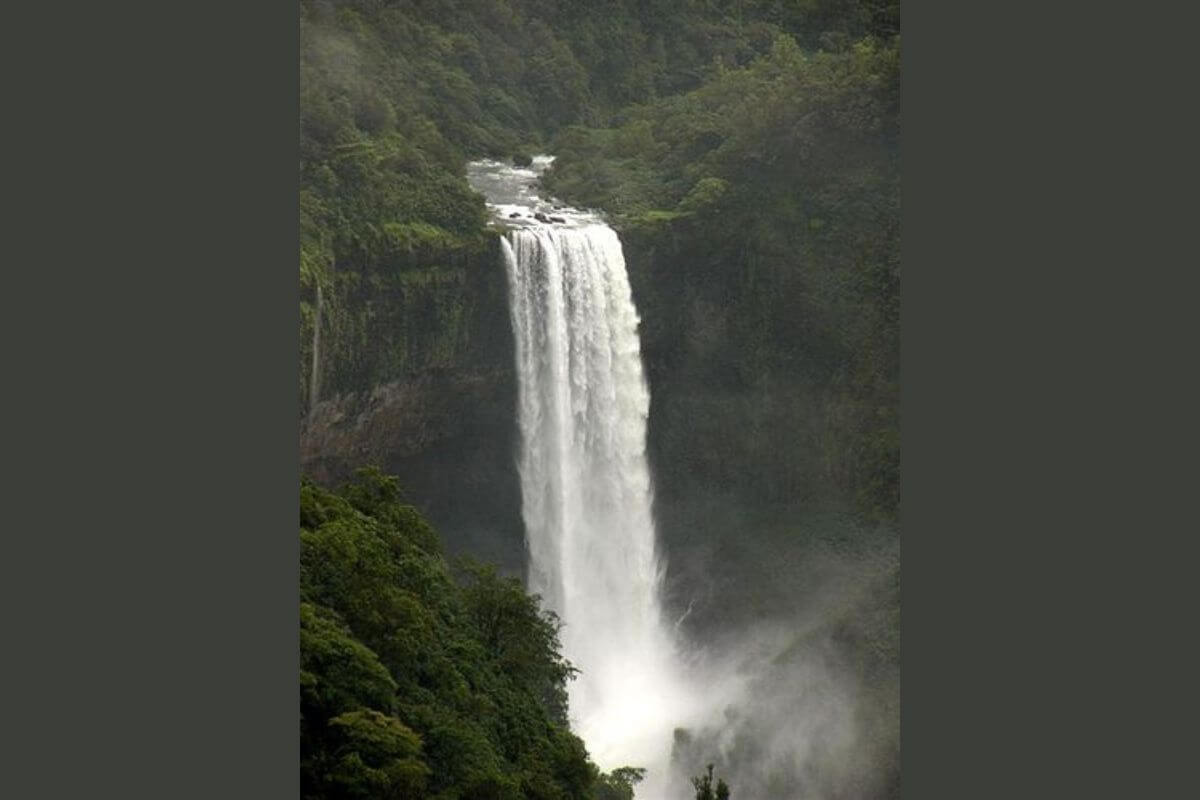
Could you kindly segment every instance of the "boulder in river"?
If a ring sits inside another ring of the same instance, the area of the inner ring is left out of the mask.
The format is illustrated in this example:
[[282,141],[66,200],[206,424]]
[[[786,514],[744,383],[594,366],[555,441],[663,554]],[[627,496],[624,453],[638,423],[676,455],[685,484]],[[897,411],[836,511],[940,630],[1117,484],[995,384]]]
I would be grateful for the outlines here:
[[509,214],[509,218],[511,219],[520,218],[522,215],[518,212],[513,212]]
[[558,223],[565,223],[566,221],[564,218],[555,216],[550,216],[549,219],[551,222]]
[[550,219],[546,215],[541,212],[535,212],[534,217],[537,220],[541,222],[546,223],[550,222]]

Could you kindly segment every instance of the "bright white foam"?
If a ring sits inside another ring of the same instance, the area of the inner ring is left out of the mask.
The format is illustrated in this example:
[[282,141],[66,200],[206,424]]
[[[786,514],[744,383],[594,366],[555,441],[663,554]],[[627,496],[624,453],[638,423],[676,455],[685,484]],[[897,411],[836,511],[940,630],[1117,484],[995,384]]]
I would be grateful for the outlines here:
[[[502,243],[510,290],[510,310],[516,345],[520,438],[519,467],[529,561],[529,585],[563,621],[562,639],[565,656],[582,671],[569,687],[572,725],[603,770],[628,765],[645,767],[648,773],[637,795],[655,800],[667,797],[673,730],[692,723],[696,694],[687,687],[672,630],[664,623],[660,601],[661,572],[652,513],[652,486],[645,450],[650,395],[643,373],[637,317],[618,235],[594,213],[565,207],[537,196],[534,181],[552,159],[538,156],[530,169],[513,168],[498,162],[476,162],[467,169],[472,185],[489,199],[498,224],[512,228]],[[560,218],[562,223],[543,223],[532,218],[535,212]]]

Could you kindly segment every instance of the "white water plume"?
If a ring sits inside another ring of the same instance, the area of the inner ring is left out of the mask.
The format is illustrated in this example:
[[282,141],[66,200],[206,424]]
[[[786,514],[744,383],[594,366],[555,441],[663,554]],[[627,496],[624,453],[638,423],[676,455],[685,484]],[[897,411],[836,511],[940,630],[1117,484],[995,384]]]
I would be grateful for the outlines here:
[[672,730],[687,710],[674,650],[659,601],[661,575],[655,546],[650,475],[645,455],[649,395],[642,371],[636,315],[617,234],[601,222],[568,228],[538,227],[514,231],[503,243],[511,290],[511,310],[517,350],[521,447],[519,461],[525,526],[530,556],[530,585],[562,619],[564,652],[583,672],[569,687],[573,721],[596,761],[605,768],[652,761],[658,772],[668,761]]
[[662,574],[652,512],[652,482],[646,455],[646,429],[650,397],[642,366],[637,316],[618,235],[595,214],[548,204],[533,192],[533,178],[550,160],[542,157],[527,171],[488,161],[473,165],[472,183],[487,194],[500,221],[513,227],[501,241],[509,282],[518,379],[519,469],[529,562],[529,587],[561,618],[563,653],[581,672],[568,686],[572,727],[584,740],[594,761],[606,770],[628,765],[648,769],[637,796],[657,800],[667,798],[674,728],[692,723],[697,705],[685,677],[672,626],[664,618],[660,598]]

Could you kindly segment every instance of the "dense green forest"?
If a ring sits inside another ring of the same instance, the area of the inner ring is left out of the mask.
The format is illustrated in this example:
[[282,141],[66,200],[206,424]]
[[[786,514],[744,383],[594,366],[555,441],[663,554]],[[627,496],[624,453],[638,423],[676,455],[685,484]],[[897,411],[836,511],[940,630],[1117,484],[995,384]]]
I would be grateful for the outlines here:
[[402,502],[396,478],[365,468],[355,481],[334,492],[303,481],[300,498],[301,584],[300,594],[302,798],[576,799],[629,800],[637,769],[600,773],[566,723],[566,686],[574,671],[559,653],[557,621],[513,579],[498,576],[493,569],[466,562],[453,567],[443,556],[438,536],[416,510]]
[[[750,435],[697,450],[670,440],[688,433],[670,426],[658,439],[672,461],[765,491],[766,502],[819,487],[822,495],[850,497],[863,512],[894,520],[898,514],[899,82],[899,4],[880,0],[739,1],[631,0],[587,4],[528,0],[397,2],[301,2],[301,312],[299,385],[302,409],[326,394],[356,390],[422,370],[451,368],[472,357],[473,296],[462,287],[496,262],[482,199],[469,190],[463,172],[468,158],[550,151],[559,157],[546,185],[566,200],[607,210],[624,235],[643,313],[651,377],[678,384],[682,398],[697,384],[749,401]],[[743,451],[766,452],[759,437],[795,423],[791,403],[771,403],[781,395],[820,409],[799,447],[780,449],[757,470],[741,470]],[[722,412],[689,406],[660,416],[667,422],[691,415],[720,420]]]
[[[798,396],[810,424],[822,432],[799,452],[782,448],[752,471],[721,471],[722,464],[744,464],[744,453],[687,449],[695,440],[694,421],[671,433],[683,439],[665,462],[707,461],[725,485],[754,484],[769,503],[825,483],[852,496],[862,510],[893,519],[899,504],[899,41],[862,40],[835,52],[806,53],[791,37],[779,36],[768,53],[742,69],[721,70],[700,89],[624,110],[615,126],[599,129],[572,126],[557,135],[550,149],[559,156],[543,183],[566,200],[608,210],[626,240],[643,317],[648,362],[659,378],[683,384],[673,394],[687,401],[717,388],[752,401],[734,413],[746,421],[724,445],[760,453],[773,451],[769,438],[797,423],[772,397]],[[692,420],[713,417],[692,404],[677,415]]]

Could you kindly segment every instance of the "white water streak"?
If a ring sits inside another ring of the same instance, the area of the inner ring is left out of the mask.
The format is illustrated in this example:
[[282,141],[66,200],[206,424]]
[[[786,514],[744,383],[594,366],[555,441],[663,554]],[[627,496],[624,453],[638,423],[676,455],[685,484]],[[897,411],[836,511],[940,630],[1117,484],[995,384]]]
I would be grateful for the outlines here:
[[519,466],[530,567],[530,590],[539,593],[564,623],[562,638],[565,655],[583,672],[569,687],[573,725],[601,767],[644,766],[651,770],[638,795],[655,795],[654,786],[665,780],[673,730],[690,706],[683,693],[673,640],[660,607],[661,574],[652,515],[652,486],[645,451],[649,393],[642,369],[638,323],[620,242],[613,229],[599,222],[580,226],[528,227],[512,231],[502,243],[509,280],[518,375],[520,442]]

